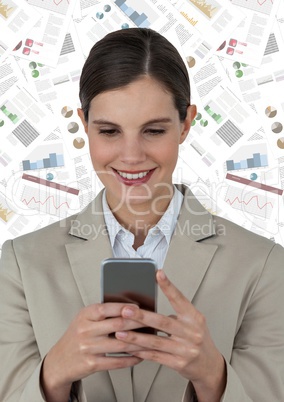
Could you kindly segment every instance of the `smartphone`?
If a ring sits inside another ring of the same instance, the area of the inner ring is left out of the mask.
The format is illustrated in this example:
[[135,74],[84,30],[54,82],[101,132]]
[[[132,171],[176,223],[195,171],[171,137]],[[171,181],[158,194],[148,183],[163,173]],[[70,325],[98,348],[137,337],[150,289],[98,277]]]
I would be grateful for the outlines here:
[[[149,258],[109,258],[102,261],[101,266],[101,276],[102,302],[117,302],[137,304],[140,308],[150,311],[156,312],[157,293],[156,274],[157,266],[154,260]],[[155,333],[155,329],[143,327],[135,330],[139,332],[150,333]]]

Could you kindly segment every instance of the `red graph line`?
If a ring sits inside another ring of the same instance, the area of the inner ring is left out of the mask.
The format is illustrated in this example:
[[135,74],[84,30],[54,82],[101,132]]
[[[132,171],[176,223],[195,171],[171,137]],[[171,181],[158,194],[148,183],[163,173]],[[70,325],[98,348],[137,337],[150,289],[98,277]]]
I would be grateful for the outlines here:
[[22,202],[26,204],[27,205],[28,205],[33,201],[38,204],[41,203],[39,204],[44,205],[51,197],[53,200],[53,205],[55,209],[57,209],[61,208],[65,203],[68,208],[70,207],[68,203],[69,202],[65,202],[61,203],[58,207],[55,205],[54,198],[54,196],[49,196],[44,202],[38,201],[33,197],[28,201],[25,199],[22,200]]
[[[257,0],[258,4],[261,6],[266,3],[267,0],[262,0],[264,1]],[[272,4],[273,4],[273,0],[270,0]]]
[[251,197],[249,201],[247,202],[240,200],[239,197],[235,197],[235,198],[232,202],[228,199],[225,201],[231,205],[233,205],[237,200],[240,204],[244,203],[242,204],[248,205],[255,197],[257,201],[257,206],[259,209],[263,209],[265,207],[270,204],[271,208],[273,208],[273,204],[270,202],[265,203],[262,207],[259,204],[258,200],[258,196],[256,195],[252,197]]
[[[57,6],[63,1],[65,0],[57,0],[59,1],[53,0],[53,3]],[[69,0],[67,0],[68,5],[69,4]]]

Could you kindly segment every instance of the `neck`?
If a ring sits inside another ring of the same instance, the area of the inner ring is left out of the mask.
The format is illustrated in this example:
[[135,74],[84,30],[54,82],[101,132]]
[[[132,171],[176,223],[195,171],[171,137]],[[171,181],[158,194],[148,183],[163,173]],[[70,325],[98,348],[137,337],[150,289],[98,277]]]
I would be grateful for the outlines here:
[[116,205],[111,205],[107,199],[109,206],[118,222],[125,228],[135,235],[135,243],[139,244],[138,246],[144,243],[144,241],[147,236],[149,230],[156,225],[163,215],[167,209],[173,196],[174,192],[174,188],[171,189],[171,194],[164,195],[151,200],[151,202],[138,204],[131,204],[131,208],[125,204],[118,209],[117,210]]

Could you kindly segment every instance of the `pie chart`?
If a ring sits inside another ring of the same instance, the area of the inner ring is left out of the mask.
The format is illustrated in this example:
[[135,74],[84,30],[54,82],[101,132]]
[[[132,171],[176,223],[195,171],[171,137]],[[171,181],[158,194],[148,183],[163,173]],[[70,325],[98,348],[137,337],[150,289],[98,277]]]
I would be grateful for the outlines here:
[[258,177],[256,173],[252,173],[250,176],[251,181],[252,180],[256,180]]
[[46,179],[50,181],[54,179],[54,175],[51,173],[47,173],[46,178]]
[[73,109],[67,106],[65,106],[61,109],[61,113],[63,117],[68,118],[72,116],[73,114]]
[[284,137],[280,138],[277,142],[277,145],[280,149],[284,149]]
[[36,69],[37,65],[35,62],[30,62],[29,64],[29,68],[33,70]]
[[96,16],[98,19],[102,19],[104,16],[105,15],[101,12],[97,12],[96,15]]
[[206,127],[208,125],[208,121],[204,119],[203,118],[200,122],[200,124],[202,127]]
[[38,78],[39,76],[39,71],[37,70],[32,70],[31,74],[33,78]]
[[235,74],[237,78],[241,78],[243,75],[243,71],[241,70],[236,70]]
[[265,110],[265,115],[270,118],[274,118],[277,114],[277,109],[272,106],[268,106]]
[[69,132],[73,134],[77,132],[78,132],[79,128],[79,126],[76,122],[72,122],[68,124],[67,128]]
[[77,137],[73,142],[73,146],[77,149],[82,149],[85,145],[85,140],[83,138],[79,137]]
[[276,122],[272,124],[271,129],[274,133],[279,134],[283,129],[283,127],[281,123],[280,122]]
[[187,62],[187,63],[189,67],[189,68],[193,68],[195,66],[196,62],[195,58],[191,56],[190,56],[186,58]]

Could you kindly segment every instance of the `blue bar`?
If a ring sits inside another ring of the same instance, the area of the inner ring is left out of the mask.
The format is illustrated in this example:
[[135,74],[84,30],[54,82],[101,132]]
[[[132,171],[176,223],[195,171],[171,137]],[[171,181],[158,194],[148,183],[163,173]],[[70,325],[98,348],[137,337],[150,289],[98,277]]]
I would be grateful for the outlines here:
[[247,160],[241,160],[240,163],[242,169],[246,169],[248,167],[247,164]]
[[144,21],[140,26],[142,28],[149,28],[150,26],[150,22],[148,19]]
[[134,22],[136,25],[140,27],[142,23],[146,20],[147,20],[147,14],[146,16],[143,12]]
[[58,153],[57,158],[57,164],[58,168],[60,166],[64,166],[64,160],[63,155],[59,155]]
[[126,4],[122,4],[121,8],[120,6],[121,12],[122,10],[125,14],[128,9],[128,6]]
[[134,23],[138,17],[139,18],[140,15],[136,12],[138,11],[135,11],[131,14],[130,18]]
[[237,170],[241,169],[241,165],[239,162],[234,164],[235,168],[235,170]]
[[227,169],[228,171],[235,170],[234,161],[232,160],[227,160],[226,163]]
[[23,166],[23,170],[30,170],[31,169],[30,165],[30,161],[29,160],[25,160],[23,161],[22,162]]
[[128,11],[128,6],[126,4],[122,4],[120,7],[121,10],[126,13],[127,9]]
[[127,1],[125,0],[115,0],[115,4],[119,7],[120,7]]
[[125,14],[130,17],[135,11],[135,10],[130,7],[127,7],[126,11],[125,9]]
[[35,162],[31,162],[30,165],[30,169],[33,170],[38,168],[37,165],[37,163]]
[[260,154],[258,153],[254,153],[253,156],[254,162],[254,166],[257,167],[261,167],[261,163]]
[[264,166],[268,166],[268,162],[267,155],[263,154],[265,155],[260,155],[261,163],[262,168]]
[[57,160],[56,153],[50,153],[49,155],[50,163],[50,167],[57,167]]
[[37,166],[38,169],[43,168],[44,168],[43,160],[39,160],[36,162]]
[[254,164],[254,159],[253,158],[249,158],[248,160],[247,158],[247,162],[248,168],[254,168],[255,167]]
[[50,166],[50,159],[48,158],[44,158],[43,160],[44,168],[49,168]]

